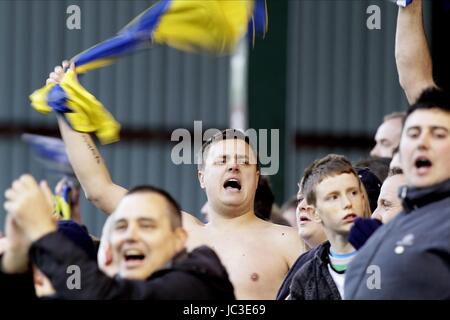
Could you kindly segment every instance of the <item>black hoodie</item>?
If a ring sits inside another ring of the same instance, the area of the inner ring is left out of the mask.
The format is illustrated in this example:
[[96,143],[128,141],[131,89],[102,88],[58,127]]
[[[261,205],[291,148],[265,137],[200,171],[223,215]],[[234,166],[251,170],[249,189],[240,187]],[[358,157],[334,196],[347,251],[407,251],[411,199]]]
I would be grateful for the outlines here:
[[[125,299],[142,300],[146,299],[157,300],[193,300],[197,299],[204,300],[208,299],[215,300],[231,300],[235,299],[233,287],[224,268],[215,252],[206,246],[199,247],[189,253],[184,252],[178,255],[169,266],[154,273],[145,281],[110,278],[100,271],[96,262],[89,259],[86,254],[70,241],[60,234],[53,232],[34,242],[30,250],[30,258],[37,266],[50,280],[57,293],[58,299]],[[79,269],[81,289],[69,289],[70,278],[72,274],[67,272],[69,266],[77,266]]]

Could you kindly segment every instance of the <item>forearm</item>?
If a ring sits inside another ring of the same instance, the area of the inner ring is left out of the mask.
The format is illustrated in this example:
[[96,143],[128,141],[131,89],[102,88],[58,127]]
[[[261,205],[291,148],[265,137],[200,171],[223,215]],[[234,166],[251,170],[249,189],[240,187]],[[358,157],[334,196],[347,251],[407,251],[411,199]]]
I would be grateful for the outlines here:
[[432,75],[432,61],[424,29],[423,20],[423,7],[422,0],[414,0],[413,3],[405,8],[399,8],[397,23],[396,43],[395,48],[395,54],[400,83],[405,92],[409,103],[412,104],[420,95],[423,90],[429,87],[435,86]]
[[58,122],[61,134],[66,146],[66,149],[70,162],[87,198],[98,208],[108,214],[113,212],[118,203],[126,192],[125,188],[115,185],[112,181],[110,175],[104,161],[89,134],[80,133],[71,129],[62,117],[58,117]]
[[21,274],[29,271],[28,249],[20,248],[15,248],[13,249],[9,248],[3,253],[2,258],[0,262],[0,268],[4,273],[9,274]]

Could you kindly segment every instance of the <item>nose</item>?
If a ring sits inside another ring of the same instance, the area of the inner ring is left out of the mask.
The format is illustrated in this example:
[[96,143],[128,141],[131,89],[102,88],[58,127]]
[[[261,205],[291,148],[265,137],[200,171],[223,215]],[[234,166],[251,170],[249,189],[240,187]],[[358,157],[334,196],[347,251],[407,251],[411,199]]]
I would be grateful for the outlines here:
[[347,195],[346,195],[342,197],[342,205],[344,209],[352,208],[352,202],[349,196]]
[[232,158],[231,158],[229,162],[228,160],[227,166],[227,170],[231,172],[235,172],[239,171],[239,166],[237,160],[238,159]]
[[419,143],[418,146],[419,150],[426,150],[429,148],[430,142],[430,137],[429,133],[425,132],[423,132],[420,136],[418,142]]
[[376,219],[380,221],[382,221],[382,215],[378,206],[377,208],[373,213],[371,217],[372,219]]
[[303,199],[302,200],[298,202],[296,210],[299,214],[304,210],[306,210],[306,201],[307,200]]
[[370,152],[370,156],[372,157],[376,157],[378,154],[378,144],[376,144]]
[[133,242],[138,240],[138,230],[136,225],[132,223],[128,225],[127,230],[125,234],[125,240],[127,241],[131,241]]

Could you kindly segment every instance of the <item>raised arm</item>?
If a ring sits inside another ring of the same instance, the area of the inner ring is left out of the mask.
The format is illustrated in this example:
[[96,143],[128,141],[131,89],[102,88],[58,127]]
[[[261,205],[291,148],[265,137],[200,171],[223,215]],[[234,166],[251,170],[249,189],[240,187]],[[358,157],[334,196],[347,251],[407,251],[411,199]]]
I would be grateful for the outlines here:
[[423,7],[422,0],[414,0],[413,3],[405,8],[399,8],[396,37],[395,54],[400,83],[405,92],[409,103],[414,103],[424,89],[436,86],[433,79],[432,72],[432,62],[423,24]]
[[85,134],[74,131],[68,125],[60,116],[58,122],[61,134],[66,146],[66,150],[73,169],[84,191],[86,198],[94,204],[98,208],[107,214],[112,213],[121,199],[125,194],[127,190],[120,186],[113,183],[108,170],[101,156],[89,134]]
[[[98,208],[107,214],[112,213],[121,199],[125,194],[127,190],[122,187],[117,185],[112,182],[109,172],[101,155],[97,149],[95,144],[89,135],[73,131],[62,117],[58,117],[58,122],[61,135],[65,143],[68,156],[74,171],[82,187],[86,197]],[[54,72],[50,75],[49,81],[57,82],[61,80],[64,73],[62,67],[57,67]]]

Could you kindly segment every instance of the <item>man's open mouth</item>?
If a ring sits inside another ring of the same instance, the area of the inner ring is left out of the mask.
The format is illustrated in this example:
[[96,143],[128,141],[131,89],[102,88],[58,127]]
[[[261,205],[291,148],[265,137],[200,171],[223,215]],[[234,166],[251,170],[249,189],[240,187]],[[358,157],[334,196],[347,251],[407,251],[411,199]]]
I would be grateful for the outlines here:
[[357,218],[357,215],[353,213],[349,213],[351,214],[346,214],[348,215],[344,216],[343,220],[345,221],[352,222]]
[[305,216],[300,216],[299,221],[300,219],[300,224],[302,225],[307,223],[311,221],[312,220]]
[[224,189],[229,190],[235,190],[239,191],[241,190],[241,186],[240,181],[234,178],[229,178],[231,179],[226,180],[224,184],[223,185]]
[[127,249],[129,250],[125,250],[124,255],[125,262],[127,266],[127,267],[131,267],[140,266],[143,262],[145,258],[145,254],[139,250],[137,249]]
[[420,157],[419,157],[415,160],[414,164],[419,174],[424,174],[428,172],[431,168],[432,166],[432,162],[427,158],[423,156]]

